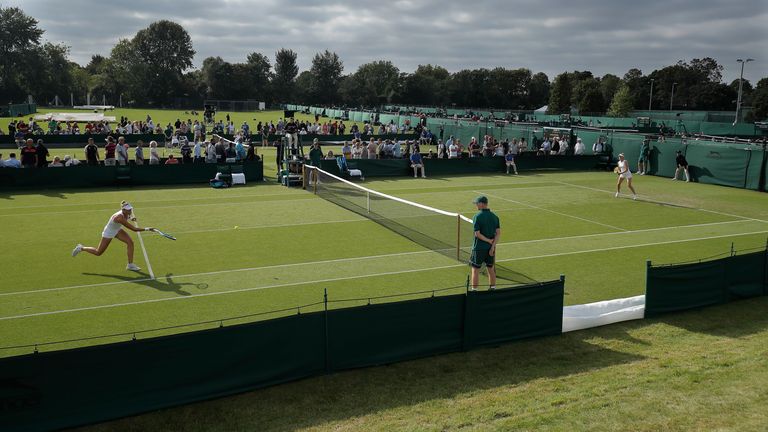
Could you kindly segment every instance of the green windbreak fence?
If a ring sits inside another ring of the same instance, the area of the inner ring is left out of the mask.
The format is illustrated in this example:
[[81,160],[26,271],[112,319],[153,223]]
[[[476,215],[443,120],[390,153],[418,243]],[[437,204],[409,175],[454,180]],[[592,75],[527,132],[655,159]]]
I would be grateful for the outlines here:
[[0,410],[0,429],[5,432],[53,430],[117,418],[176,405],[228,395],[320,374],[325,370],[324,314],[313,313],[224,328],[157,338],[71,350],[0,359]]
[[725,303],[733,300],[763,295],[768,295],[768,248],[750,253],[734,255],[711,261],[687,264],[655,267],[649,264],[647,271],[646,300],[645,315],[650,316],[671,312]]
[[13,117],[26,116],[37,112],[37,104],[32,104],[25,103],[23,104],[9,104],[5,106],[0,106],[0,117]]
[[0,428],[3,432],[52,430],[92,423],[241,392],[339,370],[390,363],[524,338],[561,333],[564,279],[557,281],[493,291],[429,297],[415,300],[327,310],[304,314],[183,334],[61,351],[57,351],[0,359]]
[[703,144],[687,145],[686,158],[690,166],[689,170],[692,177],[698,182],[744,188],[746,184],[748,164],[751,152],[731,146]]
[[672,177],[677,167],[676,162],[677,151],[686,152],[686,145],[682,144],[679,140],[670,140],[663,143],[651,142],[651,151],[649,159],[651,168],[651,173],[657,176]]
[[457,351],[462,348],[465,296],[461,295],[422,299],[398,303],[378,304],[365,307],[333,310],[328,312],[328,332],[329,362],[332,370],[338,370],[384,364],[437,354]]
[[[455,175],[485,173],[501,173],[505,171],[505,162],[503,157],[485,157],[469,158],[465,152],[464,157],[457,159],[446,159],[424,158],[425,173],[429,177],[448,175]],[[555,170],[576,170],[580,171],[593,169],[600,163],[598,156],[536,156],[529,153],[518,156],[515,161],[519,172],[542,169]],[[413,172],[408,159],[357,159],[349,161],[350,168],[360,169],[364,177],[385,177],[412,176]],[[320,165],[321,169],[335,175],[341,175],[336,160],[322,160]]]
[[231,168],[234,173],[243,173],[247,182],[263,181],[263,161],[241,163],[222,166],[215,164],[201,163],[166,165],[89,166],[84,164],[72,167],[33,169],[22,169],[0,168],[0,189],[30,187],[49,187],[53,188],[72,187],[99,187],[186,184],[205,184],[218,173]]
[[[469,346],[495,344],[511,340],[560,334],[562,330],[563,286],[563,279],[559,281],[549,282],[540,285],[496,292],[490,291],[471,292],[467,297],[467,317],[465,325],[465,343]],[[510,311],[518,312],[512,315]]]

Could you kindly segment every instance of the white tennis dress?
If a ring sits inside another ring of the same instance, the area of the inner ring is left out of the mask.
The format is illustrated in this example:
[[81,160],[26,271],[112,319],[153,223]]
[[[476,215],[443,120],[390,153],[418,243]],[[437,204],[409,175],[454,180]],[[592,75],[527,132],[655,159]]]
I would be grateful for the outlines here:
[[622,171],[621,177],[625,178],[626,179],[631,179],[632,177],[631,171],[629,169],[627,160],[622,161],[618,161],[618,167],[620,171],[621,173]]
[[120,230],[122,228],[122,224],[114,221],[115,217],[122,214],[122,210],[112,215],[103,230],[102,235],[103,238],[114,238]]

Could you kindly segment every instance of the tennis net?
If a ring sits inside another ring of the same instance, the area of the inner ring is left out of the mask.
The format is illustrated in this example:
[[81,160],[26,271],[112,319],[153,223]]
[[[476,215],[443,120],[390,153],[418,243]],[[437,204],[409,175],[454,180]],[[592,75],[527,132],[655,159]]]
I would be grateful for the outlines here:
[[[310,165],[304,165],[304,188],[326,200],[366,218],[426,248],[463,263],[469,262],[474,235],[472,220],[463,215],[434,208],[369,189]],[[496,268],[497,277],[515,283],[532,283],[537,281],[497,263]]]

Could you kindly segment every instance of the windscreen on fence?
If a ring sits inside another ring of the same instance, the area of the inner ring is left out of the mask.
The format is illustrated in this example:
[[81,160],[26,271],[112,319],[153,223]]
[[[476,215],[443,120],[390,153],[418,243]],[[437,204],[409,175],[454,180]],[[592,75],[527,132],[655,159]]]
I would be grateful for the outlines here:
[[762,249],[757,251],[729,256],[719,259],[703,262],[665,266],[648,266],[646,292],[646,316],[725,303],[732,300],[768,294],[768,249]]

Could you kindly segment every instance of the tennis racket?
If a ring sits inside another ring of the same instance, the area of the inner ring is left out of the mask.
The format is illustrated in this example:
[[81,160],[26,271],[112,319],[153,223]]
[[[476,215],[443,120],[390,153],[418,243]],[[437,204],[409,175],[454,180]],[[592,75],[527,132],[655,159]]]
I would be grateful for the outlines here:
[[171,240],[177,240],[176,237],[173,236],[167,233],[160,231],[159,229],[153,228],[152,231],[162,236]]

